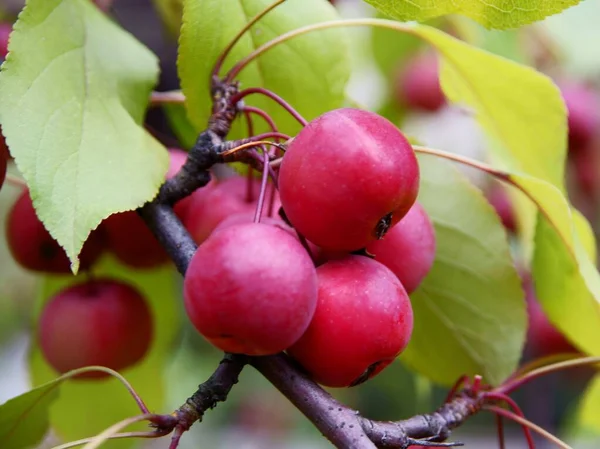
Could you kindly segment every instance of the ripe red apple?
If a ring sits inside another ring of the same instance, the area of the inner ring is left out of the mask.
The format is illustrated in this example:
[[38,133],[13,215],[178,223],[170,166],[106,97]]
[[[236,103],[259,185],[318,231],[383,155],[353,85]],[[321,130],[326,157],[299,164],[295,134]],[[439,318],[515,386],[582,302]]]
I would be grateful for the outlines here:
[[328,387],[346,387],[359,384],[379,373],[395,359],[408,345],[413,330],[413,313],[409,297],[397,277],[383,264],[364,256],[349,256],[343,259],[331,261],[317,268],[318,288],[317,308],[308,329],[296,343],[288,349],[288,353],[318,382]]
[[446,103],[446,99],[442,90],[439,79],[438,56],[433,52],[425,52],[417,55],[407,61],[403,65],[398,71],[395,82],[395,95],[397,100],[400,104],[416,110],[435,111],[439,109]]
[[434,262],[436,246],[435,232],[431,220],[421,205],[416,202],[405,217],[386,234],[383,239],[372,242],[367,247],[367,251],[375,256],[376,260],[388,267],[398,278],[409,295],[416,290],[430,270]]
[[[134,365],[142,359],[150,347],[153,336],[153,325],[151,313],[144,297],[135,287],[120,281],[102,278],[72,285],[61,291],[46,304],[40,318],[38,340],[42,353],[49,364],[60,373],[87,366],[100,365],[119,371]],[[87,378],[100,378],[108,375],[104,373],[94,372],[79,376]]]
[[489,202],[494,208],[505,228],[509,231],[514,233],[517,229],[517,226],[514,208],[507,193],[504,188],[498,185],[494,185],[487,193],[487,198]]
[[529,273],[521,273],[523,286],[525,291],[529,318],[529,323],[527,340],[531,348],[534,352],[536,356],[545,356],[554,354],[574,352],[579,352],[553,324],[549,321],[536,297],[533,281]]
[[365,247],[369,242],[382,237],[386,231],[406,214],[416,199],[419,185],[419,169],[414,152],[409,142],[390,121],[374,113],[358,109],[342,108],[325,113],[305,126],[289,145],[282,161],[279,174],[279,187],[282,205],[288,219],[299,232],[318,246],[330,250],[354,251]]
[[12,31],[12,24],[4,22],[0,23],[0,58],[6,58],[8,51],[9,38]]
[[568,117],[569,149],[575,151],[584,146],[592,139],[600,122],[600,102],[595,91],[583,83],[572,80],[562,80],[557,83],[560,89],[567,109]]
[[5,179],[7,170],[7,165],[9,156],[4,137],[1,134],[1,128],[0,130],[0,189],[1,189]]
[[[206,190],[200,189],[192,195],[186,216],[183,223],[198,244],[203,243],[223,219],[230,215],[240,213],[254,213],[260,189],[260,181],[256,179],[249,180],[240,176],[233,176],[217,183]],[[275,207],[276,211],[279,207],[279,201],[277,197]]]
[[[9,249],[13,258],[24,268],[35,271],[58,274],[71,274],[70,262],[64,250],[50,234],[37,216],[31,199],[28,190],[24,190],[15,203],[7,216],[6,237]],[[84,245],[80,257],[80,270],[87,270],[98,260],[104,248],[105,239],[102,230],[96,230],[91,233]]]
[[279,227],[257,223],[243,223],[224,227],[211,234],[194,255],[184,279],[185,308],[192,323],[200,333],[215,346],[226,352],[260,355],[274,354],[285,350],[299,338],[306,329],[313,315],[316,306],[317,286],[316,273],[312,261],[297,239]]
[[109,216],[102,224],[103,228],[106,233],[110,250],[121,262],[134,268],[143,269],[156,267],[161,265],[169,260],[168,255],[154,235],[146,225],[140,216],[134,211],[128,211]]

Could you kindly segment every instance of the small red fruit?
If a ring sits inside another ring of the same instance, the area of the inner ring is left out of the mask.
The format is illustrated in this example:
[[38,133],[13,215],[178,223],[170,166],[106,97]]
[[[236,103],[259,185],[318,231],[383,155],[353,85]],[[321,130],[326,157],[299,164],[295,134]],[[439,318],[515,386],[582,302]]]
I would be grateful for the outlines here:
[[527,339],[530,346],[536,356],[545,356],[554,354],[565,353],[579,352],[553,324],[549,321],[536,297],[534,284],[530,274],[526,273],[522,273],[522,277],[523,287],[525,291],[529,318],[529,323]]
[[374,255],[376,260],[388,267],[398,278],[409,294],[416,290],[430,270],[434,262],[436,246],[435,232],[431,221],[425,210],[419,203],[415,203],[405,217],[389,231],[383,239],[370,243],[367,247],[367,252]]
[[134,211],[128,211],[109,216],[102,224],[107,236],[110,250],[121,262],[134,268],[142,269],[153,268],[167,262],[169,258],[167,253],[147,226],[139,215]]
[[317,283],[315,268],[310,258],[298,241],[287,232],[277,227],[258,223],[248,223],[227,226],[213,233],[197,250],[188,268],[184,281],[185,308],[192,323],[207,340],[223,351],[253,355],[268,355],[283,351],[295,342],[307,328],[316,307]]
[[493,206],[503,225],[507,230],[514,233],[517,229],[517,225],[514,208],[507,193],[504,188],[498,185],[494,185],[487,194],[487,198],[490,204]]
[[[202,188],[193,194],[183,223],[197,243],[200,244],[206,240],[221,221],[230,215],[240,213],[254,213],[260,189],[260,181],[256,179],[250,181],[242,176],[234,176],[217,183],[214,187]],[[277,198],[275,206],[276,211],[279,207],[279,202]]]
[[410,108],[428,111],[437,111],[446,103],[446,99],[442,90],[439,79],[439,64],[437,55],[432,52],[427,52],[416,56],[410,60],[399,70],[395,84],[396,90],[395,94],[398,102]]
[[[24,190],[13,206],[7,217],[6,236],[9,249],[14,259],[24,268],[35,271],[58,274],[71,274],[70,262],[64,250],[50,234],[37,216],[30,197],[28,190]],[[91,233],[84,245],[80,255],[80,269],[85,270],[90,268],[98,259],[102,253],[104,245],[104,236],[102,231],[96,230]]]
[[592,139],[600,122],[600,104],[596,92],[581,83],[564,80],[558,84],[560,89],[567,109],[569,149],[575,151],[584,146]]
[[[41,315],[39,323],[39,344],[44,357],[53,368],[60,373],[91,365],[100,365],[119,371],[134,365],[142,359],[149,349],[153,335],[153,326],[151,314],[145,299],[139,291],[131,285],[113,279],[96,279],[68,287],[60,292],[47,303]],[[106,377],[106,373],[94,372],[78,376],[88,378]]]
[[6,58],[8,51],[9,38],[12,31],[12,24],[4,22],[0,24],[0,58]]
[[309,240],[324,249],[351,251],[365,247],[369,242],[382,237],[386,231],[406,214],[416,199],[419,185],[419,169],[414,152],[409,142],[390,121],[374,113],[358,109],[344,108],[327,112],[306,125],[290,144],[283,158],[279,175],[279,187],[283,208],[289,220],[296,229]]
[[328,262],[317,269],[318,287],[318,298],[316,311],[306,332],[288,351],[318,383],[330,387],[346,387],[359,384],[376,375],[393,361],[408,345],[413,330],[413,313],[409,297],[397,277],[383,264],[364,256],[349,256],[346,258]]

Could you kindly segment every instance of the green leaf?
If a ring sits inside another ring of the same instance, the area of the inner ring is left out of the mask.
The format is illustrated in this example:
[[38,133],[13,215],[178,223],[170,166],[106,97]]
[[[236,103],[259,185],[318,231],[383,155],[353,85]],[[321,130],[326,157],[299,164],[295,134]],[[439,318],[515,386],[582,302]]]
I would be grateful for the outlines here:
[[492,0],[486,1],[476,0],[364,0],[383,13],[402,21],[417,21],[421,22],[433,18],[450,14],[461,14],[475,20],[487,28],[494,28],[498,29],[515,28],[541,20],[548,16],[556,14],[570,7],[578,4],[580,0],[550,0],[542,2],[531,0]]
[[[342,105],[344,101],[344,90],[350,74],[349,50],[344,30],[335,29],[316,32],[279,45],[243,70],[239,77],[242,88],[263,87],[273,91],[291,104],[308,120]],[[178,67],[189,117],[197,131],[204,129],[211,111],[209,88],[210,73],[215,62],[224,48],[252,17],[271,4],[273,0],[185,0],[183,22],[180,40]],[[227,59],[224,68],[228,69],[235,63],[254,49],[281,34],[301,26],[338,18],[335,8],[324,0],[288,0],[267,15],[240,39]],[[247,104],[263,109],[274,119],[281,131],[294,136],[301,126],[285,111],[271,100],[255,94],[244,99]],[[255,121],[255,132],[264,132],[269,128],[259,119]],[[231,135],[239,138],[246,129],[244,124],[240,123]]]
[[[121,372],[133,386],[151,410],[160,412],[165,403],[165,386],[164,369],[180,325],[180,293],[176,284],[177,274],[172,266],[148,271],[134,271],[118,264],[106,256],[94,270],[94,276],[106,276],[131,282],[140,289],[151,305],[155,326],[155,337],[149,352],[142,362]],[[61,389],[61,396],[50,409],[51,424],[61,437],[68,441],[93,436],[118,421],[140,413],[133,400],[126,392],[118,380],[112,379],[97,381],[79,381],[67,382]],[[31,374],[34,385],[40,385],[58,375],[45,361],[38,347],[35,343],[31,350],[30,361]],[[40,293],[36,313],[37,319],[44,303],[59,290],[73,282],[73,278],[46,278]],[[128,440],[107,442],[106,448],[124,448],[131,447],[132,441]],[[85,279],[85,275],[80,275],[76,281]]]
[[600,434],[600,375],[596,375],[588,385],[579,404],[576,412],[575,425],[578,433],[584,436],[593,436],[597,438]]
[[162,106],[170,126],[177,138],[186,149],[190,149],[195,143],[198,136],[198,133],[188,119],[185,107],[181,104],[166,104]]
[[419,372],[436,382],[451,385],[463,374],[472,375],[481,374],[486,382],[497,385],[513,373],[518,364],[525,339],[527,323],[524,295],[510,252],[506,233],[496,214],[481,192],[469,183],[458,171],[432,156],[420,156],[421,183],[418,201],[423,205],[434,223],[437,244],[436,257],[432,269],[419,288],[411,296],[415,320],[413,335],[407,349],[400,359]]
[[154,5],[167,28],[174,35],[178,35],[181,27],[183,8],[183,4],[182,0],[153,0]]
[[550,79],[528,68],[469,46],[438,31],[427,27],[417,27],[416,33],[435,45],[443,55],[441,82],[446,93],[452,100],[472,106],[479,121],[495,141],[491,148],[499,166],[511,173],[510,180],[521,187],[542,208],[543,214],[537,214],[530,201],[522,197],[518,199],[523,225],[523,241],[534,241],[532,266],[538,297],[550,321],[580,349],[592,355],[600,354],[600,276],[586,249],[594,246],[594,239],[584,218],[572,210],[565,196],[564,169],[566,150],[566,109],[558,89]]
[[34,446],[42,440],[49,428],[49,409],[53,402],[57,400],[59,393],[58,388],[61,379],[55,379],[8,401],[0,406],[0,439],[3,449],[22,449]]
[[168,153],[141,126],[151,90],[156,82],[158,70],[157,60],[151,52],[103,14],[88,0],[28,0],[11,36],[8,56],[0,74],[0,121],[12,154],[30,190],[37,213],[51,234],[66,250],[75,272],[79,269],[77,256],[87,236],[106,217],[115,212],[134,209],[154,197],[168,167]]

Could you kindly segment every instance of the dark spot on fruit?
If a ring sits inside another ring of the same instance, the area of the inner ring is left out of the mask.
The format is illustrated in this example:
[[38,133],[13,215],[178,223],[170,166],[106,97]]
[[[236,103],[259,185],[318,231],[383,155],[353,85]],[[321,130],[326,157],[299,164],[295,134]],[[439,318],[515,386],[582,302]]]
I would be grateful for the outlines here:
[[51,241],[45,241],[41,244],[40,249],[40,254],[44,260],[51,260],[55,259],[58,255],[61,249],[55,242],[50,240]]
[[392,213],[390,212],[380,219],[375,228],[374,233],[377,239],[382,239],[391,227],[392,221]]
[[224,338],[233,338],[233,335],[231,334],[220,334],[219,337]]
[[378,367],[384,361],[379,361],[375,363],[374,363],[367,368],[361,375],[350,384],[350,387],[356,386],[368,380]]

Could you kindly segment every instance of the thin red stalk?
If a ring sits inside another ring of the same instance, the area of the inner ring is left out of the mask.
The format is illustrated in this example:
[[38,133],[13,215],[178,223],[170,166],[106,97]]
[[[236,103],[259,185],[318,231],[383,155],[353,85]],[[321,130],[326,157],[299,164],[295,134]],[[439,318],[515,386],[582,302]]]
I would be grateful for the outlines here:
[[496,414],[495,416],[497,425],[498,433],[498,435],[499,449],[505,449],[505,444],[504,425],[502,416]]
[[[279,132],[279,131],[275,123],[269,114],[265,111],[259,108],[251,106],[244,106],[242,110],[243,110],[246,115],[252,114],[256,114],[265,120],[273,132]],[[250,134],[251,135],[254,133]]]
[[[271,217],[273,216],[274,212],[275,201],[277,192],[276,181],[274,180],[271,186],[270,193],[268,209],[268,216]],[[272,170],[271,166],[269,168]]]
[[458,379],[449,391],[445,401],[446,403],[451,401],[454,397],[460,388],[468,382],[469,378],[467,375],[463,375]]
[[169,444],[169,449],[177,449],[179,442],[184,431],[182,427],[178,426],[177,426],[173,432],[171,439],[170,446]]
[[232,97],[231,101],[235,104],[247,96],[251,94],[261,94],[275,101],[294,117],[302,126],[306,126],[308,122],[300,113],[281,97],[267,89],[262,88],[258,87],[250,88],[241,91]]
[[272,131],[274,132],[269,132],[260,134],[250,137],[251,141],[255,141],[269,139],[271,138],[288,140],[291,138],[289,135],[282,133]]
[[[254,191],[253,193],[254,179],[253,168],[248,164],[247,181],[246,201],[251,203],[254,199]],[[246,117],[248,133],[248,137],[252,137],[254,133],[254,128],[252,118],[250,114],[244,111],[245,118]]]
[[211,78],[219,77],[218,76],[221,68],[226,58],[229,54],[235,45],[249,29],[267,14],[276,7],[284,2],[286,0],[277,0],[271,4],[261,11],[248,22],[234,37],[226,47],[220,55],[214,65],[211,74]]
[[266,192],[268,184],[269,166],[269,156],[266,148],[263,146],[264,159],[263,164],[263,170],[260,191],[255,214],[254,218],[254,222],[256,223],[260,222],[261,217],[263,209]]
[[[515,401],[507,395],[500,393],[489,392],[485,394],[486,398],[494,399],[505,402],[508,406],[512,408],[513,412],[522,418],[526,419],[521,409]],[[535,446],[533,440],[531,433],[528,427],[522,425],[523,430],[530,449],[534,449]]]
[[517,423],[526,426],[537,433],[543,437],[547,440],[555,444],[562,449],[573,449],[573,448],[542,428],[528,420],[521,417],[507,410],[500,407],[494,406],[484,406],[483,409],[500,415]]

